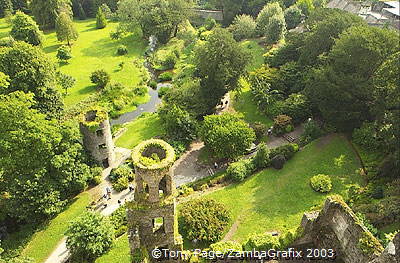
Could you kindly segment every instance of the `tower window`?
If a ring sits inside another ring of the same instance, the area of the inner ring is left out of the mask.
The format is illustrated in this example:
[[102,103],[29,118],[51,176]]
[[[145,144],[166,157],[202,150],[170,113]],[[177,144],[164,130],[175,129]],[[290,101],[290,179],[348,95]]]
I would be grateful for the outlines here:
[[164,218],[162,217],[158,217],[153,219],[153,233],[154,233],[158,231],[164,231]]
[[99,149],[106,149],[107,148],[106,144],[101,144],[97,147],[99,147]]
[[98,130],[97,129],[96,134],[98,137],[102,137],[104,135],[103,130]]

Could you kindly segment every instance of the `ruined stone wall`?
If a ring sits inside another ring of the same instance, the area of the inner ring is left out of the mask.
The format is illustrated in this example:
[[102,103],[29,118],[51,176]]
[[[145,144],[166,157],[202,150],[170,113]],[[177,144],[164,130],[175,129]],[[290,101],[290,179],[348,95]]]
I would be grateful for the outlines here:
[[[303,216],[302,225],[304,232],[303,236],[295,242],[294,246],[300,248],[331,248],[335,250],[339,259],[347,263],[368,263],[377,258],[383,249],[379,243],[365,227],[359,221],[351,209],[342,200],[333,198],[327,199],[323,208],[320,212],[307,213]],[[360,239],[366,235],[376,245],[376,249],[366,252],[361,249],[360,244]],[[395,263],[390,261],[386,263]]]

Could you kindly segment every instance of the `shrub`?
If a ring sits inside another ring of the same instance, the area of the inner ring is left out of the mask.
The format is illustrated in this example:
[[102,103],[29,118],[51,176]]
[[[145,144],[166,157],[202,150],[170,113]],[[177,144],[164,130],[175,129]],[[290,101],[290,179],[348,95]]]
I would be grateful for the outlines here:
[[66,244],[72,255],[84,259],[92,260],[108,251],[112,246],[114,239],[114,230],[112,225],[108,219],[97,213],[93,212],[87,212],[78,218],[70,224],[65,234],[67,237]]
[[90,184],[93,185],[97,185],[101,183],[102,181],[102,175],[103,169],[100,167],[93,167],[95,168],[91,168],[91,176],[92,176],[90,180]]
[[271,159],[271,163],[272,167],[279,170],[283,168],[284,164],[286,161],[285,157],[283,156],[285,155],[279,154],[277,155]]
[[99,8],[96,15],[96,28],[101,29],[105,28],[107,24],[107,20],[105,16],[105,15],[100,7]]
[[173,79],[173,73],[171,72],[165,72],[163,73],[158,76],[158,80],[161,82],[170,81]]
[[147,87],[143,86],[138,86],[140,87],[136,87],[133,89],[133,93],[138,96],[145,96],[143,95],[147,94],[148,90]]
[[211,252],[212,251],[224,253],[227,253],[235,251],[236,252],[242,251],[242,246],[240,243],[233,241],[222,241],[210,245]]
[[326,175],[320,174],[317,175],[312,177],[310,180],[311,187],[316,191],[318,192],[325,193],[330,192],[332,188],[332,183],[330,177]]
[[231,217],[229,212],[223,204],[211,199],[198,199],[184,203],[180,211],[179,226],[181,228],[180,232],[184,234],[190,241],[195,239],[201,242],[215,242],[221,239],[224,232],[229,224]]
[[193,188],[186,185],[181,185],[183,186],[180,186],[178,190],[178,194],[182,196],[187,196],[194,192],[194,189]]
[[256,170],[267,168],[270,164],[270,152],[266,144],[264,143],[262,143],[258,145],[258,149],[256,155],[252,160]]
[[57,50],[57,52],[56,56],[59,60],[63,61],[67,61],[72,58],[72,55],[70,47],[65,45],[61,45]]
[[251,174],[251,171],[248,166],[248,160],[242,160],[237,162],[231,163],[227,169],[227,173],[228,177],[232,179],[233,181],[238,182],[242,181],[248,176]]
[[114,31],[110,33],[110,37],[112,40],[116,40],[120,39],[123,35],[123,31],[122,31],[116,30],[118,31]]
[[109,219],[115,231],[115,236],[118,237],[125,233],[126,233],[127,227],[127,219],[126,208],[124,204],[123,206],[121,206],[110,215]]
[[259,141],[261,140],[265,133],[266,133],[267,129],[266,125],[265,125],[260,122],[256,122],[251,126],[254,131],[256,136],[256,140]]
[[306,122],[304,126],[304,131],[301,137],[301,140],[302,144],[307,144],[316,139],[322,136],[324,133],[323,131],[317,123],[314,120],[310,120]]
[[[274,122],[273,133],[276,135],[281,135],[287,132],[288,126],[293,128],[292,123],[292,119],[290,116],[284,115],[278,115],[278,116],[274,118]],[[289,129],[290,130],[292,128],[289,128]]]
[[271,150],[270,153],[270,158],[272,158],[280,154],[284,156],[286,160],[290,160],[299,149],[299,147],[297,144],[293,143],[290,144],[288,144],[280,146]]
[[244,247],[244,250],[249,251],[253,250],[253,249],[257,251],[266,251],[272,249],[277,249],[280,247],[279,240],[277,236],[273,236],[270,234],[252,234],[245,243],[243,247]]
[[117,55],[121,55],[120,56],[124,55],[128,53],[128,50],[126,46],[124,45],[119,45],[117,49]]
[[216,20],[210,17],[208,17],[205,21],[204,25],[205,29],[209,31],[210,30],[212,30],[217,24]]
[[165,60],[161,63],[167,70],[172,69],[174,68],[178,60],[178,58],[175,52],[171,52],[166,56]]
[[100,69],[93,72],[91,74],[90,78],[92,83],[96,84],[96,87],[99,88],[103,88],[109,83],[110,79],[110,75],[104,70]]
[[249,15],[237,15],[234,20],[232,24],[229,28],[229,29],[232,33],[236,41],[240,41],[240,40],[254,37],[256,32],[256,23],[254,19]]
[[358,145],[365,149],[370,150],[376,150],[381,148],[382,146],[377,135],[377,128],[375,124],[370,122],[364,122],[360,128],[358,128],[354,129],[352,137],[353,137],[353,141]]
[[112,183],[113,188],[118,192],[120,192],[128,188],[129,184],[128,178],[126,177],[120,177],[122,178],[118,178],[114,183]]
[[12,22],[12,28],[10,34],[11,37],[16,40],[23,41],[35,46],[40,46],[43,41],[43,33],[40,31],[38,26],[34,20],[29,16],[19,11],[17,11],[14,18]]
[[148,84],[149,87],[153,89],[157,89],[157,82],[153,80],[150,80]]
[[127,166],[120,166],[122,167],[114,168],[110,173],[110,179],[112,183],[113,188],[117,191],[119,192],[123,190],[128,188],[129,185],[129,181],[133,181],[134,179],[134,174],[132,170]]
[[297,231],[289,230],[288,230],[283,233],[280,234],[279,239],[280,249],[284,249],[293,244],[297,237]]
[[302,14],[301,9],[294,5],[292,6],[291,6],[284,11],[284,15],[287,27],[289,30],[294,28],[300,23],[302,18]]
[[158,90],[158,97],[162,98],[165,94],[169,91],[170,87],[164,86],[162,87]]

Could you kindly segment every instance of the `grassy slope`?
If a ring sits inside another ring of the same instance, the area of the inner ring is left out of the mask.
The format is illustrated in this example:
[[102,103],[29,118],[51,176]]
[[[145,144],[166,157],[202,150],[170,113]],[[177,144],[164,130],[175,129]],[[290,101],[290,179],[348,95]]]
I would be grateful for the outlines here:
[[258,68],[264,63],[264,59],[263,54],[267,53],[266,52],[266,49],[259,45],[257,41],[255,40],[245,40],[240,43],[240,44],[244,49],[250,53],[251,57],[251,61],[248,66],[246,70],[251,71]]
[[[331,175],[333,182],[333,193],[344,193],[346,185],[353,183],[362,183],[361,178],[354,173],[359,164],[347,141],[340,136],[334,136],[331,142],[324,145],[323,141],[319,140],[306,147],[289,161],[282,170],[267,169],[251,177],[242,183],[231,185],[206,196],[215,199],[224,203],[232,213],[233,221],[239,220],[239,227],[233,236],[233,240],[244,241],[250,233],[262,233],[271,230],[282,230],[286,228],[296,228],[299,224],[303,213],[313,207],[321,204],[327,195],[314,192],[309,185],[309,179],[314,175],[321,173]],[[333,160],[342,154],[346,155],[346,163],[342,168],[336,167]]]
[[142,141],[149,139],[155,136],[162,135],[164,132],[161,126],[161,121],[157,114],[153,114],[143,117],[139,117],[139,118],[131,122],[126,125],[127,130],[122,136],[118,138],[116,142],[116,146],[131,149]]
[[[127,86],[132,86],[138,83],[140,79],[139,74],[139,70],[134,66],[132,62],[134,58],[140,58],[144,52],[146,47],[145,42],[139,36],[131,34],[119,40],[111,40],[109,34],[117,28],[117,23],[109,23],[105,29],[96,29],[94,19],[83,20],[74,20],[75,26],[79,33],[79,37],[72,47],[73,58],[69,62],[69,64],[60,64],[61,71],[72,76],[76,79],[76,83],[65,99],[65,103],[67,107],[77,103],[96,91],[95,87],[90,81],[90,73],[98,69],[103,69],[111,74],[111,79]],[[56,61],[56,52],[61,43],[57,41],[55,32],[46,32],[46,38],[43,49],[48,55]],[[6,37],[10,28],[6,23],[4,19],[0,19],[0,37]],[[130,52],[124,56],[116,56],[117,47],[121,44],[125,44]],[[126,62],[123,70],[119,71],[119,62]]]
[[102,256],[96,259],[95,263],[113,263],[111,262],[120,263],[129,263],[131,262],[130,257],[130,252],[127,234],[125,234],[119,238],[118,239],[111,250],[109,252]]
[[50,254],[55,248],[64,235],[70,221],[73,220],[84,212],[86,208],[90,201],[90,195],[87,193],[82,193],[76,197],[74,201],[66,210],[50,221],[49,225],[42,230],[34,234],[32,238],[25,248],[22,252],[22,255],[26,256],[31,257],[38,263],[42,263]]

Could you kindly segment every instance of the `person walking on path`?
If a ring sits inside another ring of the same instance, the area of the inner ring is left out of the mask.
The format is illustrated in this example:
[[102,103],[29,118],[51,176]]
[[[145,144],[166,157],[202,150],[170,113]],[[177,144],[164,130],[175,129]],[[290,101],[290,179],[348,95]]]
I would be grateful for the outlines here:
[[109,201],[111,198],[111,190],[108,186],[106,189],[106,190],[108,198]]

